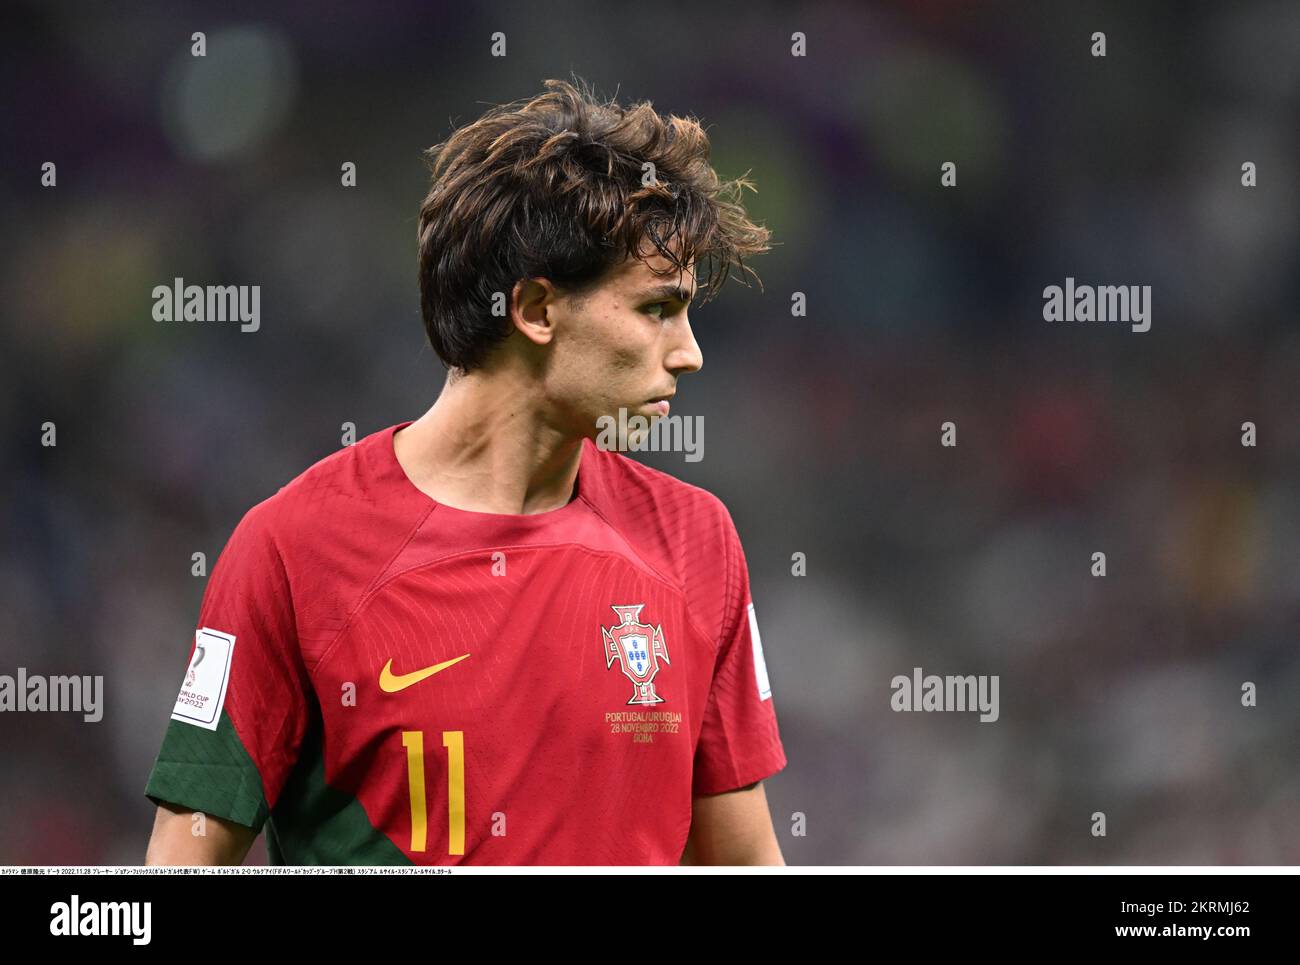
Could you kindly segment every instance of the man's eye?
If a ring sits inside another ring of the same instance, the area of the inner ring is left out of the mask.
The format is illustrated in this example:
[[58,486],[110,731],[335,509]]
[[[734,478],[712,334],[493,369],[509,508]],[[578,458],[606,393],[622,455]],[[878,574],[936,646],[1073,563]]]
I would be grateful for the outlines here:
[[[666,309],[669,303],[667,302],[659,302],[651,305],[647,307],[646,311],[650,313],[657,318],[662,319],[666,313]],[[655,309],[659,309],[660,313],[656,315],[653,314]]]

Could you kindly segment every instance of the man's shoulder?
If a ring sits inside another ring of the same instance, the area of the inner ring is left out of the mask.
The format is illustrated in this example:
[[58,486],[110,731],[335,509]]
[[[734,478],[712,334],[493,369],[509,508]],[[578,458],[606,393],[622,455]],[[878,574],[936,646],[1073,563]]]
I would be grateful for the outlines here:
[[686,482],[668,473],[641,463],[622,453],[604,450],[588,439],[586,458],[591,458],[597,467],[598,491],[591,500],[601,512],[615,511],[622,517],[641,526],[660,527],[701,526],[710,531],[716,527],[733,528],[730,513],[721,498],[703,487]]
[[372,434],[319,459],[246,512],[239,525],[271,539],[281,548],[304,542],[325,543],[338,538],[340,533],[356,533],[361,523],[377,524],[386,516],[395,516],[400,508],[387,490],[395,484],[377,447],[389,442],[394,426]]
[[231,574],[256,566],[258,577],[281,579],[292,600],[298,645],[309,665],[321,657],[366,589],[428,512],[429,504],[410,495],[419,491],[402,487],[392,472],[396,459],[386,460],[381,445],[391,445],[392,427],[366,437],[319,460],[246,512],[223,552],[237,562]]
[[723,608],[744,557],[733,520],[723,501],[710,491],[643,464],[620,453],[601,450],[590,443],[598,467],[596,491],[589,500],[603,519],[617,530],[635,552],[679,587],[700,617],[700,625],[714,629],[724,617]]

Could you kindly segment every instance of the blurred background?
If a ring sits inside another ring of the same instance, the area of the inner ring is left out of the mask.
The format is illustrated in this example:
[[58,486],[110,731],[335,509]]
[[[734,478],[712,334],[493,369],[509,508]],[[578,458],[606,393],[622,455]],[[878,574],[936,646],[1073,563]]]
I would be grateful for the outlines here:
[[[680,385],[674,414],[705,416],[704,460],[652,453],[638,458],[716,493],[728,504],[744,542],[788,765],[766,788],[789,864],[1267,864],[1300,862],[1300,327],[1300,171],[1300,7],[1288,2],[1008,5],[949,2],[691,5],[194,2],[171,5],[6,4],[0,36],[4,148],[0,378],[0,673],[104,674],[104,720],[91,726],[75,714],[0,714],[0,863],[141,863],[154,812],[142,792],[186,664],[205,580],[191,575],[191,553],[206,552],[209,571],[242,513],[339,446],[345,421],[361,436],[423,413],[444,379],[420,326],[414,220],[428,180],[420,152],[494,104],[541,92],[543,79],[578,74],[606,93],[704,121],[722,177],[751,173],[750,213],[772,229],[779,247],[752,263],[763,285],[734,285],[690,315],[707,365]],[[262,328],[154,322],[151,290],[179,276],[198,284],[260,284]],[[1152,328],[1043,321],[1043,288],[1069,277],[1083,284],[1152,285]],[[891,677],[925,673],[1000,675],[1000,719],[891,711]],[[957,187],[939,187],[942,162],[957,164]],[[57,188],[40,187],[43,162],[57,163]],[[1242,707],[1242,682],[1259,685],[1258,707]],[[190,56],[192,32],[206,32],[207,57]],[[357,164],[357,187],[339,186],[344,161]],[[940,425],[956,423],[958,446],[940,446]],[[489,55],[494,31],[507,34],[507,57]],[[57,448],[40,445],[42,423],[57,424]],[[807,295],[807,317],[791,317],[791,293]],[[807,57],[790,56],[793,32],[807,34]],[[1106,32],[1107,57],[1090,56],[1094,31]],[[1092,553],[1107,553],[1107,576],[1091,576]],[[1240,444],[1244,421],[1258,426],[1258,446]],[[1241,186],[1245,161],[1257,165],[1258,187]],[[1095,811],[1107,814],[1106,837],[1090,834]],[[793,553],[806,553],[807,575],[791,575]],[[789,834],[794,812],[806,815],[806,836]]]

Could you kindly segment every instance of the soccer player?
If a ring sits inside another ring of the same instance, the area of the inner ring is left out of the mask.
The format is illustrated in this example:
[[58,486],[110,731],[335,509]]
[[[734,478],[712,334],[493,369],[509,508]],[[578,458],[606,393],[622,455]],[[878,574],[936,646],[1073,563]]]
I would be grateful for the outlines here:
[[432,187],[421,208],[418,233],[422,313],[429,340],[449,372],[440,396],[423,417],[378,431],[319,462],[244,515],[219,558],[204,596],[189,665],[145,793],[159,805],[146,859],[149,864],[239,863],[263,827],[272,864],[503,864],[508,865],[783,864],[761,782],[785,765],[742,547],[730,515],[717,497],[595,444],[603,416],[665,416],[679,378],[703,364],[687,315],[698,285],[710,297],[745,257],[768,250],[768,230],[749,221],[739,200],[746,181],[721,182],[709,164],[707,135],[694,120],[661,116],[647,102],[626,108],[566,82],[551,80],[536,98],[494,108],[431,150]]

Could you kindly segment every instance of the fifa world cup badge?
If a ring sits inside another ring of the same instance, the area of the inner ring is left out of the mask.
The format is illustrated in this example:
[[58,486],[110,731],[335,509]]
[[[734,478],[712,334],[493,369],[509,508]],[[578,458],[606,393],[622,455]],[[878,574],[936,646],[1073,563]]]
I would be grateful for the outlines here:
[[622,671],[632,682],[634,689],[632,698],[627,701],[627,705],[654,705],[665,700],[655,692],[654,679],[659,671],[659,661],[670,664],[661,626],[655,627],[639,622],[639,614],[646,604],[611,606],[622,622],[610,628],[601,627],[608,670],[616,659],[620,661]]

